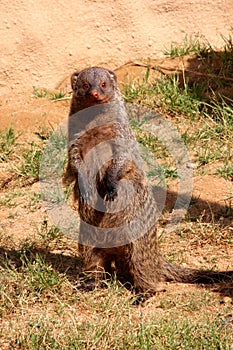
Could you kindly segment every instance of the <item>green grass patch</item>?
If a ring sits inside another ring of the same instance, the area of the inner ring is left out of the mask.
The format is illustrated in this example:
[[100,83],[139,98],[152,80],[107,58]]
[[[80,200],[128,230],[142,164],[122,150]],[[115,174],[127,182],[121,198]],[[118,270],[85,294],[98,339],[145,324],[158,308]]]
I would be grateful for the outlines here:
[[[230,349],[231,342],[230,337],[226,336],[226,327],[220,322],[212,322],[207,321],[202,326],[190,323],[189,321],[179,321],[163,319],[159,322],[155,319],[148,322],[143,321],[125,328],[119,318],[114,328],[109,318],[102,325],[88,324],[88,323],[81,326],[74,324],[74,328],[70,327],[66,329],[66,334],[61,330],[62,335],[58,336],[54,335],[54,331],[59,332],[61,326],[57,319],[40,320],[30,322],[26,327],[27,333],[24,331],[15,341],[12,345],[19,346],[15,349],[70,349],[74,350],[89,349],[117,349],[115,350],[132,349],[165,349],[169,350],[184,349]],[[110,338],[109,334],[114,334]]]
[[51,100],[58,100],[67,98],[67,99],[69,98],[64,90],[62,88],[61,90],[52,92],[45,88],[40,89],[34,86],[33,89],[33,95],[38,98],[47,98]]
[[[225,96],[219,95],[217,91],[207,92],[211,89],[208,78],[204,83],[198,80],[194,81],[190,84],[187,77],[176,74],[167,76],[163,75],[157,80],[151,82],[148,78],[149,71],[148,69],[146,75],[142,83],[134,81],[127,85],[125,85],[123,90],[126,101],[146,106],[159,112],[170,122],[176,127],[179,132],[191,155],[193,162],[197,164],[199,170],[203,171],[203,167],[209,164],[218,162],[217,169],[215,173],[228,179],[232,179],[232,169],[231,165],[233,161],[233,101]],[[138,142],[149,149],[159,158],[167,157],[166,150],[161,143],[159,144],[157,140],[148,133],[143,132],[143,126],[133,123],[132,126],[136,134]],[[225,65],[226,55],[231,61],[232,53],[232,40],[228,39],[223,54],[217,58]],[[207,55],[203,59],[207,65],[207,56],[214,53],[209,49],[205,51]],[[189,46],[186,41],[184,49],[185,54],[187,54],[186,50]],[[193,51],[197,56],[199,51],[197,46]],[[233,89],[233,84],[228,83],[228,88]]]
[[39,175],[40,163],[42,158],[43,150],[43,146],[42,146],[35,142],[30,142],[29,145],[29,149],[25,149],[22,154],[23,159],[22,163],[18,166],[16,170],[18,175],[21,177],[26,178],[32,178],[36,181],[40,180],[39,179]]
[[180,44],[176,43],[172,43],[170,47],[170,48],[165,49],[164,54],[172,58],[180,57],[190,55],[195,55],[199,57],[201,57],[205,56],[211,52],[213,51],[210,45],[205,40],[198,35],[194,35],[188,36],[186,35],[183,41],[184,42]]
[[144,82],[140,84],[133,83],[129,85],[125,85],[123,92],[126,101],[143,104],[151,108],[157,109],[165,113],[171,113],[171,115],[183,115],[190,116],[194,118],[198,117],[203,106],[203,102],[201,101],[202,95],[202,91],[199,85],[194,86],[190,88],[187,80],[184,86],[181,85],[179,75],[172,75],[170,76],[162,76],[156,81],[152,83]]
[[223,177],[232,181],[233,181],[233,165],[232,163],[230,164],[226,164],[222,167],[219,169],[218,170],[218,174]]
[[14,149],[17,144],[16,142],[19,135],[14,129],[11,125],[10,127],[0,132],[0,162],[7,161],[11,159],[14,153]]

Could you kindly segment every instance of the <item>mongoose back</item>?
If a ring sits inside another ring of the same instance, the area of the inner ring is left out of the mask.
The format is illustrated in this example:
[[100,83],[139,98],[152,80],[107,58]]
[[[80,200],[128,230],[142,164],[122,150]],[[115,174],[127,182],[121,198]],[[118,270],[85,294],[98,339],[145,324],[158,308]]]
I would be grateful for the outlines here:
[[[214,283],[233,276],[233,271],[223,272],[218,272],[185,268],[172,264],[165,259],[158,250],[156,222],[153,218],[153,212],[157,207],[145,173],[137,161],[140,157],[138,148],[128,146],[131,142],[135,144],[135,137],[130,127],[122,96],[117,86],[117,79],[114,72],[98,67],[91,67],[75,73],[71,77],[71,84],[73,91],[69,117],[79,118],[80,111],[90,110],[94,119],[105,110],[109,111],[110,117],[106,123],[95,124],[85,130],[75,130],[70,140],[68,155],[68,164],[65,179],[75,180],[74,191],[74,198],[81,221],[79,247],[84,263],[84,270],[92,275],[101,279],[105,273],[111,273],[114,265],[118,277],[133,286],[136,291],[142,293],[146,292],[151,293],[155,292],[159,281],[174,281],[188,283]],[[92,171],[93,164],[98,161],[101,151],[101,145],[117,138],[126,140],[121,148],[111,145],[110,150],[112,157],[103,164],[99,162],[99,169],[97,173]],[[95,185],[102,207],[90,205],[89,200],[91,196],[87,182],[88,172],[95,180]],[[122,207],[120,184],[125,181],[130,182],[134,191],[128,203]],[[111,206],[118,200],[120,204],[120,211],[103,211],[104,203]],[[130,240],[130,224],[133,220],[138,225],[136,238]],[[98,244],[98,239],[102,242],[106,237],[99,237],[102,233],[101,229],[107,229],[108,233],[107,244],[102,246]],[[124,239],[125,245],[116,236],[123,227],[127,227]],[[83,162],[85,158],[93,148],[98,149],[83,167]],[[143,222],[145,226],[143,232],[138,232],[143,229],[139,222],[133,219],[144,216]],[[101,113],[93,107],[98,105],[102,106]],[[111,120],[112,114],[118,117]],[[94,231],[88,229],[94,226]],[[129,154],[134,155],[130,159]],[[95,240],[97,244],[93,244]]]

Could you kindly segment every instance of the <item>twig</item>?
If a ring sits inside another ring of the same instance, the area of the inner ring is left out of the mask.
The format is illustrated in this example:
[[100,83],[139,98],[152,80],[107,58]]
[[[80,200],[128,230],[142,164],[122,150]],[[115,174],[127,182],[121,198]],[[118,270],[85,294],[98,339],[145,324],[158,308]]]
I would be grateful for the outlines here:
[[68,97],[64,97],[52,100],[52,102],[56,102],[60,101],[69,100],[71,99],[71,96],[66,96]]
[[138,66],[148,68],[159,71],[160,72],[163,74],[166,74],[162,71],[169,71],[173,72],[182,73],[182,74],[187,73],[202,77],[206,77],[214,79],[222,79],[228,81],[232,81],[233,83],[233,78],[223,76],[219,75],[205,73],[194,71],[187,69],[183,69],[167,67],[159,65],[154,65],[146,64],[139,62],[129,61],[129,62],[116,68],[115,70],[118,70],[128,65],[134,66]]

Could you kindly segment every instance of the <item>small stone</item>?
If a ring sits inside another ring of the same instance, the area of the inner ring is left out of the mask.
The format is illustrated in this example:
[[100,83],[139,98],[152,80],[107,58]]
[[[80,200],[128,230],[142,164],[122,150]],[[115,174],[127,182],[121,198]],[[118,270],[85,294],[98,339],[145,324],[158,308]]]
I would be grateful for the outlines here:
[[151,40],[148,41],[148,45],[150,48],[153,44],[153,41]]

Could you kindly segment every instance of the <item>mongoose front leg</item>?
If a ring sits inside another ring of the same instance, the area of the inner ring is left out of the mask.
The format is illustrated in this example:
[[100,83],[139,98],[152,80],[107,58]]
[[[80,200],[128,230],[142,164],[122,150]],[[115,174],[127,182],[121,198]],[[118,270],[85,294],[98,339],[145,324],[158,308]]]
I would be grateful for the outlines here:
[[79,193],[80,193],[83,200],[83,201],[87,202],[90,196],[89,184],[88,182],[87,175],[87,171],[81,155],[80,156],[80,151],[78,145],[77,146],[76,143],[72,144],[71,144],[69,152],[69,159],[65,177],[66,176],[67,178],[67,174],[72,174],[74,179],[76,179],[76,189],[78,188]]

